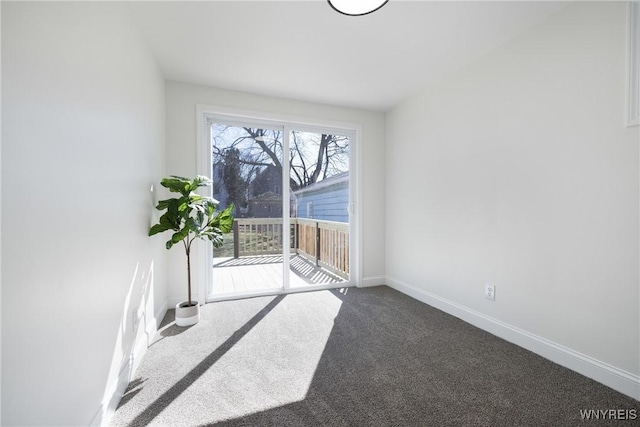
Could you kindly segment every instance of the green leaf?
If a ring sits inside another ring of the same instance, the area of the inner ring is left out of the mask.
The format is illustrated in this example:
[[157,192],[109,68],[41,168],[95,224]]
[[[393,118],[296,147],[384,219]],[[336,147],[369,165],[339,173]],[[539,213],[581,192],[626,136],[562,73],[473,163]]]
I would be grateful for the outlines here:
[[171,242],[174,244],[178,243],[188,237],[189,232],[189,228],[183,228],[183,229],[177,232],[172,235]]
[[206,206],[206,214],[208,217],[212,217],[215,211],[216,205],[213,201],[214,200],[210,200],[205,206]]
[[190,192],[191,182],[189,179],[183,177],[177,176],[169,176],[171,177],[161,179],[161,185],[167,188],[172,192],[182,193],[180,194],[186,195]]
[[161,184],[172,192],[180,193],[181,197],[168,199],[159,201],[156,208],[161,211],[166,210],[159,219],[159,223],[152,226],[149,231],[149,235],[171,230],[174,231],[170,240],[166,242],[167,249],[187,238],[193,233],[198,238],[211,241],[215,247],[219,247],[224,243],[222,234],[231,231],[233,224],[233,205],[216,214],[217,201],[210,197],[201,195],[194,192],[200,187],[211,185],[212,181],[207,176],[197,176],[192,180],[178,176],[170,176],[162,180]]
[[188,218],[185,223],[185,227],[186,227],[188,231],[194,232],[197,236],[200,232],[200,228],[195,219],[193,218]]
[[209,226],[218,228],[222,233],[226,233],[230,232],[233,226],[233,219],[232,212],[235,205],[231,204],[227,208],[220,212],[210,221]]
[[172,228],[170,227],[169,227],[165,224],[156,224],[150,228],[149,233],[148,235],[151,236],[168,230]]
[[210,240],[214,247],[218,248],[222,246],[224,242],[223,238],[221,233],[214,233],[207,236],[209,240]]
[[159,220],[159,224],[163,226],[168,230],[173,230],[178,231],[181,227],[181,220],[179,216],[175,213],[170,210],[161,216]]
[[156,207],[157,210],[162,210],[167,209],[173,199],[165,199],[167,200],[163,200],[159,201]]
[[191,191],[193,191],[200,187],[212,185],[212,180],[206,176],[198,175],[191,182]]
[[191,203],[197,202],[199,201],[208,198],[205,196],[203,196],[193,192],[192,191],[189,195],[189,199]]
[[206,213],[198,211],[200,212],[197,212],[196,218],[195,220],[198,228],[200,228],[205,221],[205,214]]
[[189,207],[190,203],[190,199],[188,195],[182,197],[177,200],[177,209],[179,212],[183,212],[187,210]]
[[178,208],[178,199],[170,199],[167,204],[167,212],[163,215],[167,220],[173,224],[179,224],[180,218]]

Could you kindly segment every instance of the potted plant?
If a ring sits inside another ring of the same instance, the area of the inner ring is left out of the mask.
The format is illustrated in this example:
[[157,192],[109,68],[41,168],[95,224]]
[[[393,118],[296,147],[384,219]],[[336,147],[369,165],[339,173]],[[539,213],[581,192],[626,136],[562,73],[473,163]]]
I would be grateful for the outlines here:
[[197,176],[192,180],[177,176],[162,178],[161,185],[174,193],[179,193],[180,197],[172,198],[159,201],[156,207],[159,211],[167,210],[159,219],[159,223],[152,226],[149,231],[149,236],[166,231],[173,232],[171,239],[166,242],[166,248],[169,249],[182,241],[187,259],[187,277],[188,299],[176,305],[176,325],[181,326],[189,326],[199,322],[200,314],[198,302],[191,299],[191,274],[190,259],[192,244],[195,239],[209,240],[216,247],[221,247],[223,243],[223,233],[227,233],[232,230],[233,219],[232,215],[233,205],[228,206],[225,210],[216,212],[217,201],[210,197],[200,195],[195,192],[198,188],[211,185],[212,181],[206,176]]

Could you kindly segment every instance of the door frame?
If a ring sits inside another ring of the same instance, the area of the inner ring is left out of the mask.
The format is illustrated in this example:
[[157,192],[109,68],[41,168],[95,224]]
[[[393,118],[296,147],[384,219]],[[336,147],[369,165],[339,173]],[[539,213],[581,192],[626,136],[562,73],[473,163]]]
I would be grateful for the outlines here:
[[[206,283],[213,283],[213,268],[210,268],[213,257],[213,247],[209,244],[200,244],[195,247],[194,265],[198,294],[205,297],[199,299],[208,302],[266,295],[270,295],[354,286],[362,282],[362,258],[361,254],[362,232],[362,197],[361,186],[362,126],[358,124],[300,116],[286,115],[212,105],[196,104],[196,111],[196,173],[207,176],[211,175],[211,161],[212,160],[210,126],[211,121],[219,120],[224,122],[283,128],[284,143],[283,158],[289,158],[288,138],[292,130],[315,132],[334,132],[350,136],[349,169],[349,189],[350,193],[349,216],[350,227],[349,244],[350,269],[349,280],[345,283],[306,286],[302,288],[290,288],[288,278],[283,276],[283,286],[278,289],[249,292],[239,292],[222,295],[210,295]],[[288,212],[289,198],[283,196],[283,226],[288,235],[290,216]],[[289,245],[283,245],[283,274],[289,271]],[[289,188],[288,162],[284,162],[282,188]],[[206,187],[207,195],[212,196],[212,187]]]

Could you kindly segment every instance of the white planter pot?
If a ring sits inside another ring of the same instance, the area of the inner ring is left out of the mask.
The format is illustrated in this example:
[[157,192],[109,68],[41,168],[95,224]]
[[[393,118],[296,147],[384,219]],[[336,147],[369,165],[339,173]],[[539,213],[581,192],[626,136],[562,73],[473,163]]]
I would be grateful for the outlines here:
[[189,306],[187,301],[180,303],[176,305],[175,310],[175,324],[182,327],[189,326],[196,324],[200,319],[200,314],[199,305],[197,301],[192,301],[193,306]]

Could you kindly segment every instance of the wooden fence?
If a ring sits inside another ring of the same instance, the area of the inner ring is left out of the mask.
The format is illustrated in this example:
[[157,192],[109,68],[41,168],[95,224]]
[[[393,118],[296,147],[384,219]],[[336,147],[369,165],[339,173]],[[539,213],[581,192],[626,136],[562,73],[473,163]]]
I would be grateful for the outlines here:
[[[291,231],[290,236],[290,246],[291,253],[295,253],[336,274],[346,279],[349,273],[349,227],[347,223],[296,218],[290,218]],[[233,228],[234,236],[234,257],[276,254],[282,253],[284,236],[282,219],[264,218],[254,218],[250,219],[235,219]]]
[[234,258],[238,258],[242,256],[252,256],[259,255],[278,254],[282,253],[283,227],[283,223],[282,219],[261,218],[254,218],[250,219],[238,219],[234,220],[233,233],[234,231]]

